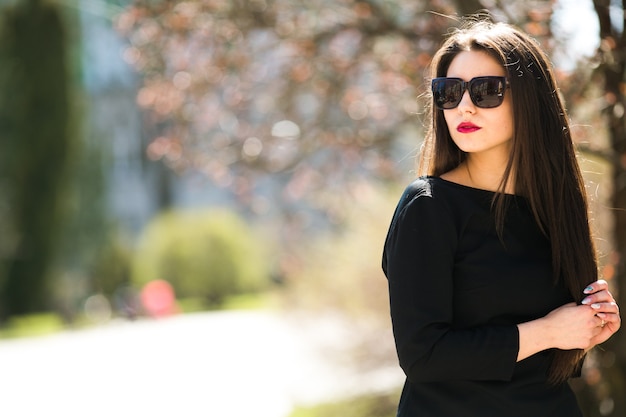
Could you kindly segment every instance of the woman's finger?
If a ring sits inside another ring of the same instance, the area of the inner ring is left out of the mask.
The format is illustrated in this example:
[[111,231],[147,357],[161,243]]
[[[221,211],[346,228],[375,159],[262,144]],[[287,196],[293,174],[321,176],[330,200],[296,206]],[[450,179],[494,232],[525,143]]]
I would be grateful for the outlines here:
[[584,294],[591,294],[595,293],[599,291],[606,290],[608,289],[608,285],[607,281],[601,279],[594,282],[588,285],[583,291]]
[[603,321],[606,322],[618,323],[621,322],[621,318],[620,318],[619,314],[613,313],[598,313],[595,315]]
[[614,302],[595,302],[589,305],[597,313],[601,312],[608,313],[619,313],[619,306]]
[[610,302],[615,301],[612,295],[609,290],[607,281],[603,280],[598,280],[588,285],[583,291],[586,296],[581,302],[581,304],[588,305],[593,303],[602,302]]

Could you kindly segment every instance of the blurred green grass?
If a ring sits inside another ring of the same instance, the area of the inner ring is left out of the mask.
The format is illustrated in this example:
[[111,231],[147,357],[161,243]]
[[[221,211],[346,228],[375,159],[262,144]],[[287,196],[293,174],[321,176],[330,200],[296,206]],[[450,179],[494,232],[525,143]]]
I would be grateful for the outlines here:
[[[76,318],[75,322],[70,325],[64,322],[60,315],[53,312],[48,312],[11,317],[0,329],[0,339],[8,339],[43,336],[53,334],[69,328],[73,329],[97,326],[99,323],[94,323],[82,315]],[[228,297],[218,310],[260,310],[276,308],[279,304],[280,294],[274,291],[260,293],[244,294]],[[204,300],[197,298],[185,298],[177,301],[181,314],[208,311]]]
[[370,394],[347,399],[339,401],[310,406],[305,406],[297,407],[288,417],[395,417],[400,393],[395,391],[388,393]]
[[28,337],[40,336],[54,333],[62,330],[66,327],[60,316],[54,313],[41,313],[12,317],[8,321],[4,327],[0,328],[0,339]]
[[177,304],[183,313],[193,313],[205,311],[240,310],[256,310],[271,309],[279,306],[281,297],[279,291],[267,291],[258,293],[247,293],[235,295],[226,298],[224,302],[212,309],[208,310],[204,299],[197,297],[190,297],[177,300]]

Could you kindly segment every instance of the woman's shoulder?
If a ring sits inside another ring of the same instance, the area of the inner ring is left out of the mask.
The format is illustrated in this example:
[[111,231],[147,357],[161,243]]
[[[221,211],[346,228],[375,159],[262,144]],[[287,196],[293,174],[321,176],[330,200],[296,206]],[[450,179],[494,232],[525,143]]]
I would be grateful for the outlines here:
[[[448,193],[455,190],[447,190],[447,185],[437,177],[418,177],[406,187],[393,215],[388,235],[393,237],[398,230],[423,231],[433,227],[439,229],[438,236],[455,237],[459,226],[464,223],[467,214],[458,208],[458,198]],[[447,232],[443,233],[444,228]]]
[[444,197],[465,190],[467,187],[443,179],[439,177],[431,176],[423,176],[417,178],[405,188],[403,195],[405,200],[412,200],[419,197],[436,198]]
[[416,179],[407,186],[404,191],[403,196],[407,199],[412,199],[416,197],[423,196],[432,197],[433,182],[435,182],[436,177],[423,176]]
[[406,187],[399,202],[398,207],[399,211],[411,207],[421,207],[428,206],[434,211],[441,211],[440,215],[449,215],[455,213],[459,216],[468,211],[480,211],[489,210],[494,196],[494,192],[470,187],[435,176],[423,176],[417,178]]
[[429,204],[427,205],[438,205],[445,204],[445,201],[449,199],[447,195],[454,190],[447,190],[447,186],[446,181],[438,177],[428,176],[423,176],[417,178],[406,187],[400,199],[399,205],[400,209],[409,206]]

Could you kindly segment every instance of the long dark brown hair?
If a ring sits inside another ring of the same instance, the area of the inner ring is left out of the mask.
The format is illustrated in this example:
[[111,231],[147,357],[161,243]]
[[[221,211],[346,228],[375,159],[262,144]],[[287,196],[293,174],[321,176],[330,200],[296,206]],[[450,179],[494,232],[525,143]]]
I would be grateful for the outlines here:
[[[589,225],[587,197],[582,174],[577,161],[565,108],[559,95],[550,61],[534,39],[510,25],[474,19],[465,22],[462,27],[451,34],[433,58],[431,65],[431,77],[445,77],[451,62],[459,52],[471,50],[486,52],[502,65],[506,72],[512,97],[514,120],[514,132],[509,160],[498,191],[494,196],[493,206],[499,233],[502,229],[506,210],[503,197],[505,188],[511,180],[516,194],[527,198],[538,226],[551,242],[553,274],[555,282],[563,282],[576,302],[581,302],[585,286],[597,279],[598,274],[596,254]],[[453,142],[444,119],[443,111],[432,107],[432,98],[427,110],[430,120],[420,158],[418,170],[421,175],[440,176],[461,164],[467,157]],[[564,382],[579,365],[584,352],[577,350],[555,350],[549,377],[552,382]]]

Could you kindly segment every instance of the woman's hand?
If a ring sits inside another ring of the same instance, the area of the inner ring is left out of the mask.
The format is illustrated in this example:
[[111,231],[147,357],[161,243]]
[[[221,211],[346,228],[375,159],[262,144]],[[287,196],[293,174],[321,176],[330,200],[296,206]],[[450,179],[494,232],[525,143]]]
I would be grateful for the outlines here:
[[544,337],[546,338],[546,342],[552,347],[564,350],[577,349],[582,349],[586,350],[591,348],[595,345],[599,335],[603,332],[602,323],[602,319],[596,316],[596,311],[588,305],[577,305],[574,303],[569,303],[554,310],[540,320],[543,324]]
[[584,292],[587,296],[582,300],[581,304],[590,306],[596,312],[595,315],[601,319],[601,330],[593,339],[593,346],[602,343],[609,339],[621,326],[621,318],[619,312],[619,307],[608,288],[608,283],[603,280],[598,280],[585,288]]
[[552,348],[558,348],[563,350],[580,349],[589,349],[594,346],[595,342],[603,330],[601,326],[603,320],[596,316],[595,310],[587,305],[578,305],[572,302],[554,310],[544,317],[524,323],[518,324],[519,338],[519,348],[517,360],[520,361],[541,351]]
[[606,281],[598,280],[583,290],[586,296],[579,305],[571,303],[562,306],[554,310],[544,317],[529,322],[518,324],[520,344],[517,361],[522,360],[540,351],[551,348],[558,348],[563,350],[578,349],[588,350],[610,338],[621,327],[621,319],[619,313],[619,308],[608,288]]

